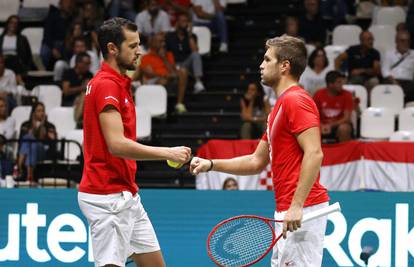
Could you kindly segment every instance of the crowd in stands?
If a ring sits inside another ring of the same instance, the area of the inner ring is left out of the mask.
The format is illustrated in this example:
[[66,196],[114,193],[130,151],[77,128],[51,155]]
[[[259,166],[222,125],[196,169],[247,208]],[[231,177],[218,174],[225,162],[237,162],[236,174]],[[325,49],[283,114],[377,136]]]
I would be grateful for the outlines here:
[[[57,147],[50,142],[59,138],[55,126],[47,120],[45,105],[36,101],[28,119],[19,127],[10,115],[15,107],[21,105],[23,97],[30,94],[25,85],[30,78],[29,71],[43,68],[53,72],[53,80],[61,88],[62,96],[61,106],[74,108],[74,117],[77,128],[82,129],[83,97],[88,82],[99,69],[102,60],[97,40],[96,29],[107,17],[121,16],[136,22],[139,29],[143,54],[139,66],[131,77],[140,84],[154,84],[164,86],[168,91],[176,94],[175,113],[187,112],[185,96],[189,92],[198,93],[206,90],[204,83],[203,59],[198,50],[198,40],[192,31],[192,26],[207,26],[216,36],[218,53],[229,53],[229,34],[225,14],[226,0],[114,0],[110,1],[88,0],[59,0],[59,6],[50,6],[45,21],[39,60],[35,58],[28,39],[23,35],[20,18],[12,14],[5,22],[5,26],[0,38],[0,150],[2,154],[4,140],[16,138],[20,139],[17,164],[19,172],[30,179],[33,175],[33,167],[37,161],[53,157]],[[308,63],[299,83],[313,96],[321,115],[321,128],[324,139],[330,142],[344,142],[356,137],[358,127],[352,120],[352,113],[359,117],[358,97],[344,89],[346,84],[356,84],[364,86],[368,93],[378,84],[400,85],[405,95],[405,104],[414,100],[414,37],[414,1],[394,0],[347,1],[343,0],[303,0],[303,12],[286,15],[283,19],[285,34],[302,38],[306,43],[309,50]],[[265,128],[267,115],[275,101],[274,91],[252,80],[246,87],[240,101],[241,121],[240,138],[245,139],[260,138]],[[376,13],[381,6],[401,6],[406,13],[406,19],[395,25],[395,44],[390,48],[380,50],[381,44],[376,43],[375,36],[363,21],[368,17],[373,21]],[[359,25],[362,29],[358,36],[359,44],[346,45],[335,57],[328,57],[327,47],[331,45],[332,33],[339,24]],[[20,129],[18,136],[14,129]]]

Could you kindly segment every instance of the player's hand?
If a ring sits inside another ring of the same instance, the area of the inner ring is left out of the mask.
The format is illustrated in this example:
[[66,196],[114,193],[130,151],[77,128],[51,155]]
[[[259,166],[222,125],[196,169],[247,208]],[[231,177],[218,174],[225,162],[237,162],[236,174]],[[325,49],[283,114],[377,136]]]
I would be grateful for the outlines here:
[[191,174],[196,175],[197,175],[201,172],[205,172],[209,170],[211,166],[211,164],[210,160],[202,159],[204,158],[194,157],[191,162],[190,165],[190,170]]
[[174,162],[184,164],[190,161],[192,153],[191,154],[191,149],[188,147],[183,146],[180,146],[176,147],[172,147],[170,148],[170,152],[171,156],[168,159]]
[[294,231],[301,227],[301,223],[303,214],[303,208],[299,206],[294,206],[292,205],[288,210],[286,214],[285,215],[283,222],[283,238],[286,239],[287,233],[287,231],[293,232]]

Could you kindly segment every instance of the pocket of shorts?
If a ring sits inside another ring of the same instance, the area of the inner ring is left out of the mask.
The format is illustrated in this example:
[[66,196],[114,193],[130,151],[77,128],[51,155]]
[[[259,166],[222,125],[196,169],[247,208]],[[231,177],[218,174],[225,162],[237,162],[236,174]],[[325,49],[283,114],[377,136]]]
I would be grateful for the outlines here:
[[113,213],[117,213],[129,208],[133,205],[134,201],[134,200],[131,193],[126,191],[123,191],[120,196],[113,202],[111,206],[111,210]]

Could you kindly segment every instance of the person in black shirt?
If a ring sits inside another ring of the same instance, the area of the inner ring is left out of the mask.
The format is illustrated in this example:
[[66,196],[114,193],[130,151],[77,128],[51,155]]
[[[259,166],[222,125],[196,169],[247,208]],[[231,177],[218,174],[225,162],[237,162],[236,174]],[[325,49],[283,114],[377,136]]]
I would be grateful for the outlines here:
[[369,90],[379,83],[379,77],[381,72],[380,61],[380,54],[377,50],[373,48],[374,38],[371,32],[367,31],[363,31],[360,35],[360,44],[349,47],[346,51],[339,55],[335,60],[335,69],[339,70],[344,62],[345,60],[347,63],[348,75],[349,77],[348,82],[354,84],[360,84],[365,86]]
[[307,44],[314,44],[315,46],[319,46],[324,44],[326,40],[326,28],[324,23],[319,13],[319,0],[304,0],[305,13],[299,18],[299,36],[303,38]]
[[202,62],[201,56],[198,52],[198,49],[195,35],[190,32],[189,25],[189,19],[188,14],[184,13],[180,13],[178,16],[176,26],[176,30],[167,34],[166,39],[166,46],[167,50],[173,53],[176,63],[178,67],[186,68],[190,72],[192,72],[195,78],[194,91],[196,93],[203,91],[205,89],[201,79],[203,75]]
[[86,86],[89,81],[93,76],[89,70],[91,62],[91,58],[86,52],[82,52],[77,55],[75,61],[75,67],[65,71],[62,78],[62,89],[63,91],[62,106],[73,106],[76,98],[78,96],[83,92]]

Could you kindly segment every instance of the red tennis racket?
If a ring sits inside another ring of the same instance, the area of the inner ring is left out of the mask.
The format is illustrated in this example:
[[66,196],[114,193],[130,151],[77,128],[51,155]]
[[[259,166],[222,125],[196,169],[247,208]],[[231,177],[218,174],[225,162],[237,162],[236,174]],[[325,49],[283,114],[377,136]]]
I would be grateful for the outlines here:
[[[253,265],[265,257],[282,236],[282,234],[277,236],[272,225],[273,222],[281,223],[284,221],[251,215],[240,215],[223,221],[213,228],[208,237],[207,244],[208,255],[218,266],[225,267],[245,267]],[[302,223],[306,223],[307,221],[321,217],[340,210],[340,204],[337,202],[329,206],[303,215]]]

